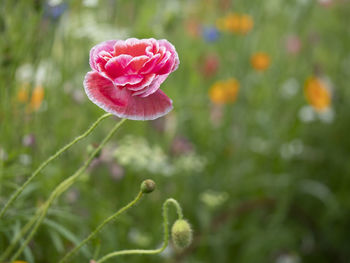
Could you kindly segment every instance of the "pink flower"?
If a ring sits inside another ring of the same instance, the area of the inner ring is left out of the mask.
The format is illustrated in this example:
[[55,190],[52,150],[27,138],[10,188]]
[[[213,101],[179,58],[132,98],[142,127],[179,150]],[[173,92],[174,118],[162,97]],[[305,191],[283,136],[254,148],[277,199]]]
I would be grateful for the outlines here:
[[287,37],[286,44],[286,48],[287,52],[291,54],[295,54],[299,53],[299,52],[301,48],[301,42],[299,37],[295,35],[291,35]]
[[179,64],[179,60],[178,55],[173,45],[166,40],[142,39],[130,38],[125,41],[121,40],[113,40],[102,42],[91,49],[90,54],[90,65],[93,70],[86,74],[84,82],[84,87],[89,99],[104,110],[121,118],[125,118],[135,120],[152,120],[160,117],[168,113],[172,108],[172,100],[167,97],[159,88],[171,72],[175,71]]

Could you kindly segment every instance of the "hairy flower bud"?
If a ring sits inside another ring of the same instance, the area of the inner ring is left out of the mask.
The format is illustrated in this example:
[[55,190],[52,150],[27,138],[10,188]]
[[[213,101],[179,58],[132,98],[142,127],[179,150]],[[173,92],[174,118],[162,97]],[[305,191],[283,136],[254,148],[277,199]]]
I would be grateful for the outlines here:
[[187,247],[191,244],[192,240],[192,231],[191,227],[188,222],[182,219],[178,219],[173,225],[171,230],[171,234],[173,242],[176,248],[181,249],[183,249]]
[[147,179],[148,180],[144,180],[141,185],[141,190],[142,192],[148,194],[146,193],[150,193],[154,191],[156,186],[155,182],[153,180]]

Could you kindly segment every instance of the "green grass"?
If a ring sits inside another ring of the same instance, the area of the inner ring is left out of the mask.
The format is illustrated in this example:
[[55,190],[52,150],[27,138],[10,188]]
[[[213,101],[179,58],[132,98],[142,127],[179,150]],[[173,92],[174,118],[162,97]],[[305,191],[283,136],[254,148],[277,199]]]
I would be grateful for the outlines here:
[[[74,258],[73,263],[99,258],[112,251],[137,248],[150,249],[160,247],[162,240],[162,203],[169,197],[175,198],[182,206],[185,218],[191,223],[194,231],[194,241],[190,248],[182,252],[171,249],[161,256],[126,256],[110,262],[248,262],[283,262],[280,258],[288,256],[298,262],[347,262],[349,257],[350,175],[350,142],[348,134],[350,127],[350,111],[348,81],[350,74],[350,30],[348,24],[350,9],[349,1],[333,0],[334,4],[327,9],[315,1],[252,1],[236,0],[226,9],[220,8],[223,1],[137,0],[99,1],[98,6],[88,7],[78,0],[66,1],[67,8],[57,20],[47,16],[46,1],[23,1],[2,0],[0,7],[0,206],[4,205],[10,196],[46,158],[87,129],[104,112],[86,98],[83,88],[83,78],[90,69],[88,62],[91,47],[104,40],[130,37],[168,39],[176,48],[180,58],[180,66],[161,86],[174,103],[174,110],[161,120],[147,122],[127,121],[108,145],[101,158],[51,207],[45,222],[20,258],[29,262],[56,262],[78,242],[83,239],[107,217],[129,202],[137,194],[141,181],[149,178],[157,182],[157,190],[144,198],[140,203],[107,227]],[[29,185],[0,222],[0,252],[4,251],[13,237],[26,223],[59,183],[73,174],[88,157],[88,145],[100,142],[117,122],[111,118],[101,123],[91,135],[54,161]],[[305,79],[314,74],[329,78],[332,84],[332,110],[335,118],[326,123],[318,117],[310,123],[300,119],[300,110],[308,105],[303,92]],[[230,12],[250,14],[254,20],[254,29],[245,36],[221,32],[218,41],[208,43],[201,36],[193,37],[185,30],[188,19],[194,19],[205,26],[214,26],[217,19]],[[220,126],[213,125],[210,115],[214,107],[209,98],[208,91],[214,82],[233,77],[241,83],[236,103],[222,106],[222,117]],[[40,111],[28,113],[27,104],[16,101],[18,92],[27,82],[30,94],[38,83],[37,70],[45,70],[42,85],[46,93]],[[259,51],[268,52],[272,65],[264,72],[256,72],[250,65],[250,56]],[[210,53],[216,54],[221,62],[217,73],[210,77],[201,73],[203,58]],[[299,35],[302,45],[299,54],[291,55],[285,51],[285,40],[288,35]],[[178,137],[186,138],[192,147],[192,155],[174,154],[172,145]],[[119,148],[126,149],[125,155],[144,158],[138,162],[127,159],[123,164],[113,153]],[[296,84],[295,95],[283,96],[282,88],[291,78]],[[26,80],[17,76],[26,63],[33,71]],[[33,146],[23,146],[22,139],[32,133],[37,141]],[[113,177],[110,169],[121,166],[123,176]],[[141,146],[150,151],[148,156],[140,153]],[[172,168],[171,176],[167,176],[164,167]],[[170,222],[176,219],[175,212],[170,212]]]

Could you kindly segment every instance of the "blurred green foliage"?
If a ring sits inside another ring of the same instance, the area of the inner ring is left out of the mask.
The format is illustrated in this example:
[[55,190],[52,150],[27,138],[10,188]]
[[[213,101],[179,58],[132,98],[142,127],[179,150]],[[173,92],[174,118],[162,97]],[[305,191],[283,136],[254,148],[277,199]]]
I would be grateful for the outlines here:
[[[348,80],[350,76],[350,29],[349,25],[350,3],[346,0],[320,1],[313,0],[281,1],[148,0],[89,0],[55,1],[33,0],[1,0],[0,8],[0,205],[4,204],[10,195],[41,162],[60,147],[85,130],[103,111],[90,102],[84,94],[82,82],[88,70],[89,48],[102,41],[129,37],[167,39],[175,45],[180,57],[180,66],[161,87],[174,102],[174,110],[167,117],[151,122],[128,121],[86,174],[52,207],[44,224],[21,257],[28,262],[57,262],[73,245],[87,236],[100,222],[134,197],[142,180],[152,178],[157,184],[157,190],[142,200],[140,204],[102,231],[98,238],[85,247],[73,262],[87,261],[112,251],[131,248],[153,248],[161,245],[162,235],[161,203],[168,197],[174,197],[183,205],[184,215],[191,222],[194,232],[193,244],[183,252],[177,252],[171,248],[160,256],[124,256],[117,262],[348,262],[350,255],[350,176],[350,114]],[[6,248],[13,237],[46,199],[55,186],[74,172],[87,157],[89,144],[98,144],[116,120],[110,119],[101,124],[89,138],[74,147],[45,169],[36,181],[28,187],[0,223],[0,252]],[[333,100],[327,113],[321,114],[308,105],[303,92],[305,79],[314,74],[328,80]],[[250,14],[255,26],[246,36],[218,31],[218,38],[211,39],[201,34],[205,28],[215,28],[217,20],[230,13]],[[235,77],[241,85],[235,104],[215,105],[208,96],[209,89],[216,81]],[[251,56],[260,50],[270,55],[270,67],[263,72],[254,71],[250,63]],[[39,86],[44,87],[44,99],[39,110],[30,110],[31,93]],[[204,71],[207,55],[218,57],[219,69],[208,72]],[[296,37],[301,47],[292,54],[285,48],[290,36]],[[19,93],[26,92],[21,102]]]

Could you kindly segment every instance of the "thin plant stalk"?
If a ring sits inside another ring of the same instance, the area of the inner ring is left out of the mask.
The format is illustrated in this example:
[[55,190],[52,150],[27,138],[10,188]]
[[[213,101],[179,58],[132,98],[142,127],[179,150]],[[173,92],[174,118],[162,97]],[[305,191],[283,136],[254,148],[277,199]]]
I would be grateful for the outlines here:
[[103,227],[110,222],[115,219],[121,214],[133,206],[140,200],[143,195],[143,191],[140,191],[134,200],[129,203],[125,206],[118,210],[118,211],[107,218],[86,238],[78,245],[63,257],[59,262],[60,263],[67,262],[68,259],[72,256],[83,246],[89,241],[102,230]]
[[0,262],[4,261],[12,252],[21,238],[27,233],[34,224],[38,218],[40,214],[40,210],[38,209],[36,214],[28,221],[20,231],[14,238],[1,256],[0,258]]
[[169,231],[168,212],[168,208],[170,204],[174,205],[176,209],[178,217],[178,219],[183,219],[183,215],[181,207],[178,202],[174,199],[172,198],[168,198],[163,204],[163,221],[164,235],[163,244],[160,248],[156,249],[148,249],[150,250],[142,249],[138,249],[124,250],[112,252],[104,256],[100,259],[95,262],[97,263],[101,263],[111,258],[123,255],[127,255],[146,254],[150,255],[154,254],[158,254],[164,251],[167,246],[168,246],[169,238]]
[[22,186],[15,191],[7,202],[1,210],[0,213],[0,219],[2,218],[10,206],[18,197],[23,191],[30,182],[36,178],[36,177],[40,172],[42,170],[52,161],[55,159],[75,144],[89,135],[97,126],[101,121],[112,115],[113,114],[107,113],[105,114],[104,114],[100,117],[82,134],[66,145],[64,146],[42,163],[41,164],[24,183]]
[[124,123],[126,119],[122,119],[117,123],[107,135],[98,147],[93,151],[89,157],[81,167],[71,176],[59,184],[53,191],[48,199],[43,206],[43,210],[40,215],[36,223],[31,231],[26,238],[21,246],[9,261],[12,262],[17,259],[17,258],[28,244],[33,237],[39,227],[43,221],[47,213],[49,208],[55,199],[57,198],[71,186],[88,167],[92,161],[95,157],[110,139],[120,126]]

